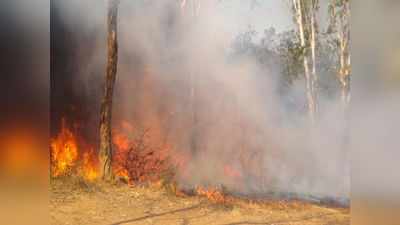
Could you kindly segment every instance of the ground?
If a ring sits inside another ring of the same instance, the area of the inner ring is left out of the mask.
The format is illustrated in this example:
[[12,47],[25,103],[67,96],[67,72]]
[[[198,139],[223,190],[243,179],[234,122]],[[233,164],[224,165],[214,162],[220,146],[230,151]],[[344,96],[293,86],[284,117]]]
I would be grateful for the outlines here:
[[52,180],[50,186],[50,224],[168,224],[274,224],[350,224],[350,208],[334,208],[322,207],[308,203],[292,205],[285,208],[270,206],[255,206],[244,202],[235,204],[214,203],[200,197],[177,196],[165,187],[130,187],[126,185],[106,185],[95,182],[78,181]]

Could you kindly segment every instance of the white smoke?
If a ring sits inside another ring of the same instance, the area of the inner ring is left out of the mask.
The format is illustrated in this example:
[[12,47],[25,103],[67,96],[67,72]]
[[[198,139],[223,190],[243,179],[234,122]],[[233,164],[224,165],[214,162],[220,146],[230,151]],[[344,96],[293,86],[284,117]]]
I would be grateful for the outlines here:
[[[179,1],[157,0],[159,1],[121,1],[119,7],[118,22],[119,59],[115,87],[113,113],[113,123],[125,118],[136,127],[153,125],[146,123],[146,116],[153,115],[159,121],[161,132],[168,133],[176,152],[189,151],[190,144],[189,119],[190,77],[190,49],[194,51],[194,71],[196,78],[199,158],[188,166],[193,169],[190,178],[178,173],[176,178],[183,184],[218,185],[222,183],[232,186],[238,185],[234,179],[221,172],[227,165],[234,171],[242,176],[242,186],[237,188],[279,190],[350,197],[349,156],[344,147],[349,134],[344,122],[339,99],[319,99],[320,106],[323,111],[317,121],[315,131],[315,146],[310,130],[308,115],[303,115],[294,107],[289,107],[290,101],[276,92],[280,81],[261,69],[253,62],[245,58],[235,59],[231,57],[232,52],[230,45],[235,37],[228,30],[221,19],[223,15],[213,16],[215,1],[210,1],[202,6],[195,30],[195,44],[191,43],[191,34],[180,8]],[[75,91],[84,92],[94,101],[100,101],[101,88],[93,85],[102,84],[104,73],[100,72],[105,69],[107,54],[107,13],[108,1],[104,0],[83,1],[79,0],[57,1],[56,8],[66,26],[77,36],[92,35],[90,54],[78,54],[81,50],[86,53],[86,43],[76,43],[76,59],[70,64],[79,65],[79,74],[75,81],[78,87]],[[246,177],[242,164],[238,160],[239,148],[243,141],[255,155],[252,163],[257,163],[257,168],[267,171],[269,177],[265,183]],[[146,73],[145,68],[151,68],[152,72],[151,92],[152,112],[143,112],[143,79]],[[295,85],[300,94],[304,94],[304,83],[300,80],[296,80]],[[97,111],[93,108],[93,122],[97,121]]]

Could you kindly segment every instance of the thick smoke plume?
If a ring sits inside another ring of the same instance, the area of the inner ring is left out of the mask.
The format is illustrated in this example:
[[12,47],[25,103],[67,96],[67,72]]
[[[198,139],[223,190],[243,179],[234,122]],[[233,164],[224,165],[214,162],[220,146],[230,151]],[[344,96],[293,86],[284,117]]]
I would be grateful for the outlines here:
[[[261,69],[252,61],[243,57],[234,57],[230,46],[235,36],[226,31],[221,10],[212,0],[202,6],[195,28],[191,29],[182,13],[179,1],[160,0],[156,1],[121,1],[119,6],[118,25],[119,59],[115,87],[112,122],[116,124],[123,119],[130,123],[139,133],[145,127],[158,126],[161,137],[172,141],[174,152],[185,157],[188,161],[180,166],[176,178],[181,185],[217,186],[222,185],[246,191],[276,190],[349,197],[350,191],[349,156],[345,147],[350,135],[344,123],[339,99],[318,99],[323,111],[317,121],[313,137],[308,116],[301,114],[286,97],[279,94],[278,89],[282,81]],[[52,33],[61,33],[60,50],[69,53],[52,70],[52,113],[52,121],[56,123],[70,104],[76,107],[73,118],[84,121],[88,139],[96,145],[98,140],[98,123],[102,85],[107,54],[107,0],[82,1],[78,0],[64,1],[52,1]],[[194,57],[193,69],[196,81],[198,132],[198,159],[190,160],[190,117],[189,112],[190,90],[190,55],[192,50]],[[300,79],[295,81],[296,88],[302,95],[305,85]],[[59,60],[54,48],[53,61]],[[70,98],[65,100],[66,92]],[[192,43],[192,34],[196,37]]]

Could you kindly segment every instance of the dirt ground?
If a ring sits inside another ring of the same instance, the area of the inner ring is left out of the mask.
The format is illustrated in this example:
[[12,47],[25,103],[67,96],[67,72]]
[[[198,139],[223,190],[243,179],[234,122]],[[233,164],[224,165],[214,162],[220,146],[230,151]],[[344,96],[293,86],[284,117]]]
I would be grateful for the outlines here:
[[53,180],[50,185],[50,224],[157,224],[271,224],[350,224],[350,208],[332,208],[322,207],[311,204],[301,204],[289,206],[285,209],[272,206],[256,206],[245,203],[231,204],[215,203],[199,197],[176,196],[167,188],[156,187],[158,188],[129,187],[125,185],[104,185],[96,183],[88,184],[82,181],[74,181],[74,183],[67,183],[63,181]]

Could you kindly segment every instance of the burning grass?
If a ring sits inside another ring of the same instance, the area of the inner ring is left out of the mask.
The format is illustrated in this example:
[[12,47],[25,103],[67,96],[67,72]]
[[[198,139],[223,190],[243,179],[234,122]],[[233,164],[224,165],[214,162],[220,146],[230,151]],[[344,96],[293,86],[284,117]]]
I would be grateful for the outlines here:
[[[334,206],[335,202],[328,199],[319,199],[319,202],[312,202],[299,198],[285,198],[281,196],[272,197],[267,194],[255,196],[237,193],[233,190],[229,190],[226,186],[204,188],[197,186],[190,188],[182,188],[173,182],[177,166],[181,161],[181,157],[175,156],[172,150],[172,143],[165,140],[160,141],[158,129],[152,128],[145,130],[138,135],[133,135],[133,128],[127,121],[121,121],[118,125],[113,127],[113,167],[116,177],[124,177],[128,186],[116,181],[110,185],[121,185],[133,188],[139,187],[160,188],[177,197],[194,198],[210,204],[219,209],[231,209],[236,206],[247,205],[258,207],[271,207],[278,210],[285,210],[289,208],[297,209],[310,204],[317,204]],[[81,125],[74,123],[72,130],[68,126],[63,118],[60,132],[57,137],[51,138],[51,186],[56,192],[67,193],[74,191],[80,191],[87,193],[101,192],[104,187],[97,179],[98,175],[98,164],[97,159],[94,155],[94,149],[90,143],[86,143],[80,136]],[[240,179],[247,175],[254,179],[261,179],[266,176],[259,167],[260,163],[251,163],[256,155],[243,144],[238,151],[241,164],[244,168],[242,172],[234,171],[227,165],[219,169],[221,173],[225,174],[233,179]]]
[[287,206],[286,210],[267,205],[261,206],[242,201],[235,203],[212,202],[201,196],[176,195],[172,190],[170,184],[141,181],[136,182],[132,185],[112,185],[94,180],[90,181],[83,179],[72,182],[68,179],[58,178],[52,178],[50,197],[50,224],[74,224],[78,221],[85,224],[122,224],[126,223],[143,224],[155,223],[164,224],[181,224],[185,223],[196,224],[248,224],[252,223],[265,224],[347,224],[350,219],[349,209],[333,209],[320,207],[315,205],[298,203],[298,207]]
[[302,209],[306,209],[314,205],[330,208],[349,208],[349,203],[342,202],[343,199],[338,199],[334,197],[313,197],[306,195],[302,195],[294,193],[272,193],[268,192],[263,194],[259,193],[255,194],[246,194],[230,190],[226,186],[216,187],[206,189],[199,187],[196,185],[194,189],[177,187],[172,184],[170,186],[172,192],[177,196],[192,198],[198,198],[214,204],[218,208],[231,208],[235,206],[242,206],[247,205],[264,208],[272,208],[275,210]]
[[[149,180],[152,182],[158,182],[163,179],[172,179],[174,169],[173,162],[169,159],[173,156],[172,149],[172,143],[158,141],[158,132],[156,128],[150,128],[145,130],[138,136],[133,135],[132,125],[123,120],[118,125],[114,126],[112,131],[113,153],[113,166],[114,174],[123,176],[128,181],[132,182]],[[95,180],[98,176],[98,160],[93,147],[91,143],[86,143],[81,137],[81,131],[82,125],[73,122],[73,128],[68,127],[64,117],[60,131],[57,136],[50,139],[51,153],[50,165],[51,177],[56,178],[67,175],[77,177],[81,177],[87,180]]]

